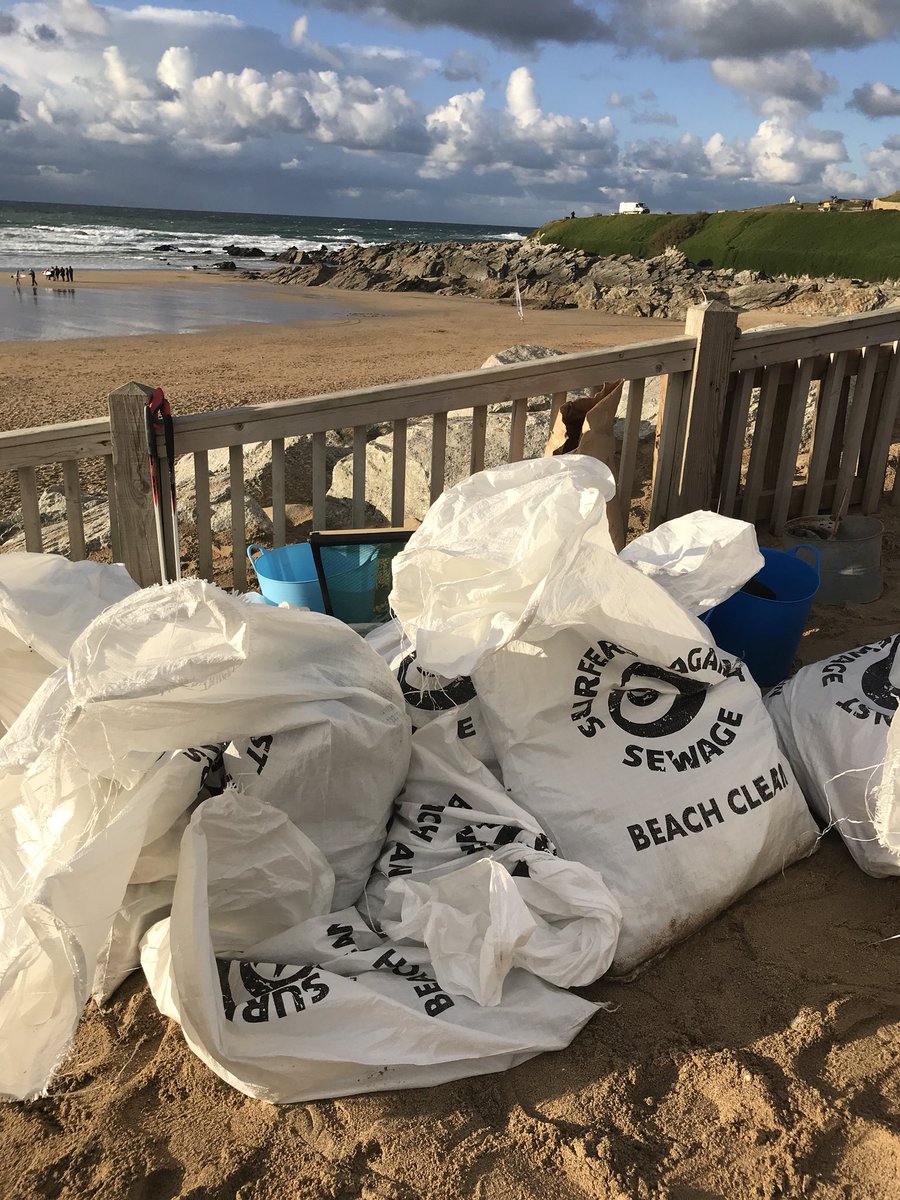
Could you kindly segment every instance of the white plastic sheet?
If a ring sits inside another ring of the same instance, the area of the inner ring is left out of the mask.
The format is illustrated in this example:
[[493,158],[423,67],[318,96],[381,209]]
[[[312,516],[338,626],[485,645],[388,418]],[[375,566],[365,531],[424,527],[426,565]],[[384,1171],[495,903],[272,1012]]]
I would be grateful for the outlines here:
[[[656,582],[613,554],[604,515],[613,480],[606,466],[581,455],[517,463],[473,476],[440,498],[395,564],[391,604],[423,667],[450,675],[471,672],[510,796],[537,817],[563,855],[597,869],[622,907],[623,923],[613,969],[623,974],[688,934],[753,886],[816,847],[816,830],[754,683],[741,664],[716,649],[706,628]],[[700,567],[692,583],[703,592]]]

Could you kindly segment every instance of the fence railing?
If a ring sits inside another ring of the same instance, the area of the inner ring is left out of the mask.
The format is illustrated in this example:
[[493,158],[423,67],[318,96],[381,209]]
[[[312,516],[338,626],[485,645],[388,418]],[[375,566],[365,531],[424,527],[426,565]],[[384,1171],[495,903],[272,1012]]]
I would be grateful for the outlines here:
[[[380,387],[180,416],[175,419],[175,455],[192,457],[192,503],[198,572],[212,578],[213,552],[210,452],[227,450],[233,586],[246,586],[244,451],[249,444],[270,444],[272,544],[283,545],[287,535],[286,506],[291,503],[286,470],[286,443],[293,438],[308,438],[311,527],[326,526],[330,431],[346,430],[346,454],[353,464],[348,524],[366,525],[367,448],[373,432],[392,432],[390,497],[382,518],[398,526],[407,517],[407,432],[423,423],[429,424],[428,494],[432,502],[448,484],[448,417],[465,413],[468,444],[464,471],[475,472],[486,464],[486,434],[500,422],[505,430],[502,462],[525,456],[527,423],[537,407],[529,398],[551,396],[541,415],[547,426],[568,392],[624,377],[630,383],[617,475],[619,494],[631,499],[635,491],[642,406],[647,380],[660,379],[662,388],[653,459],[649,526],[696,508],[711,508],[754,522],[766,520],[777,534],[790,516],[856,505],[871,513],[882,499],[900,396],[900,309],[803,325],[739,333],[734,313],[713,303],[690,309],[683,336]],[[152,388],[132,382],[109,396],[109,418],[0,434],[0,470],[17,472],[26,549],[44,549],[36,469],[56,466],[64,489],[70,558],[85,555],[79,464],[97,459],[105,473],[113,554],[142,585],[173,576],[172,558],[160,565],[143,413]],[[170,486],[162,443],[154,448],[159,458],[163,495]]]

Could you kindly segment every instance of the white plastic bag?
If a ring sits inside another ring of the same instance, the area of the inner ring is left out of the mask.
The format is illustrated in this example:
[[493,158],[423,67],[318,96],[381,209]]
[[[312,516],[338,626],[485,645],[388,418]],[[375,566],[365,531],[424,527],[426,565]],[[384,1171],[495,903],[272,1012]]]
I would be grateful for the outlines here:
[[372,933],[353,909],[329,913],[329,867],[310,840],[273,808],[228,791],[197,809],[184,836],[171,918],[151,928],[144,941],[141,963],[161,1010],[181,1023],[188,1044],[217,1074],[244,1093],[275,1102],[295,1102],[404,1087],[428,1086],[467,1076],[503,1070],[544,1050],[564,1047],[597,1009],[594,1005],[548,985],[522,970],[510,972],[500,1006],[486,1009],[442,990],[421,947],[397,946]]
[[861,869],[874,876],[900,875],[900,764],[894,718],[900,698],[900,663],[896,662],[900,637],[893,636],[832,656],[806,667],[770,693],[765,701],[784,749],[814,813],[825,826],[835,826]]
[[101,564],[90,561],[73,562],[54,554],[10,552],[0,556],[0,733],[4,732],[19,715],[38,687],[51,673],[64,664],[73,640],[105,608],[137,590],[137,586],[122,566]]
[[755,527],[749,523],[701,510],[671,520],[632,540],[619,554],[620,558],[657,582],[692,615],[698,616],[726,600],[763,567],[765,561],[758,548]]
[[409,773],[379,863],[358,906],[365,917],[396,940],[413,939],[426,945],[438,980],[449,991],[470,997],[485,1006],[499,1003],[506,973],[515,965],[561,987],[585,986],[604,974],[613,958],[622,913],[597,871],[560,857],[535,818],[516,805],[486,768],[469,755],[465,744],[456,738],[451,727],[435,722],[414,734]]
[[[602,515],[613,485],[608,469],[590,458],[574,456],[517,463],[474,476],[440,498],[395,563],[391,605],[424,666],[449,674],[471,672],[511,797],[538,818],[563,855],[597,869],[622,907],[623,923],[613,968],[623,974],[705,923],[747,890],[816,847],[816,830],[753,681],[742,666],[715,648],[706,628],[651,579],[614,555]],[[471,591],[468,607],[461,600],[464,585]],[[461,550],[454,538],[466,530]]]

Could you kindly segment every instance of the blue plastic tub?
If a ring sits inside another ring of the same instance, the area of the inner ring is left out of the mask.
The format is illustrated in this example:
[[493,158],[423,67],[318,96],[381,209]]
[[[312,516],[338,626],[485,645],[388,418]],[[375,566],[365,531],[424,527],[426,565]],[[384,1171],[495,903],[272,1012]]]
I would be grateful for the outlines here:
[[[811,605],[819,585],[818,554],[814,546],[796,546],[790,553],[768,548],[760,548],[766,563],[753,579],[773,591],[776,598],[771,599],[740,591],[704,615],[703,619],[719,647],[744,661],[753,677],[762,689],[773,686],[789,675],[795,654],[804,630]],[[816,561],[815,567],[796,556],[800,548],[812,551]]]
[[[283,603],[307,608],[316,612],[324,612],[325,608],[311,548],[307,543],[298,543],[268,550],[254,543],[247,547],[247,555],[254,567],[263,597],[274,606]],[[336,548],[330,551],[329,566],[326,575],[332,611],[345,622],[364,622],[370,619],[376,580],[377,548],[367,545]]]

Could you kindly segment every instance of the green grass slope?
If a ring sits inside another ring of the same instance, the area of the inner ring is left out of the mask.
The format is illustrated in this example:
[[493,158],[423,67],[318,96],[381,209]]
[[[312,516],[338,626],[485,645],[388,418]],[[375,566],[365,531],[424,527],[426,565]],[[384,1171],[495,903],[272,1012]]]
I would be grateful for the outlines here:
[[597,216],[556,221],[537,230],[538,239],[600,255],[629,254],[646,259],[660,253],[669,245],[679,247],[695,264],[718,268],[752,269],[774,274],[853,277],[872,281],[900,278],[900,212],[883,210],[823,213],[806,204],[802,210],[787,206],[707,214]]

